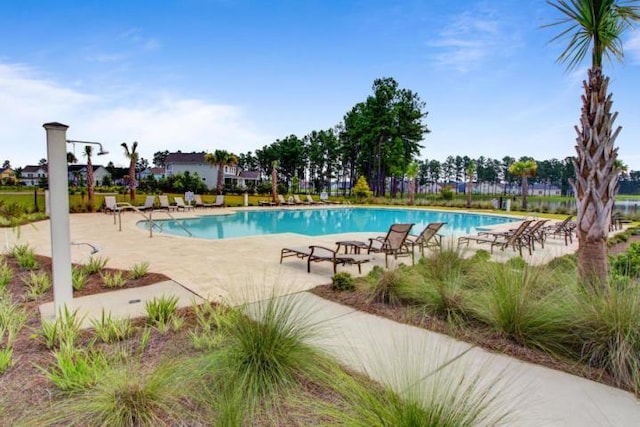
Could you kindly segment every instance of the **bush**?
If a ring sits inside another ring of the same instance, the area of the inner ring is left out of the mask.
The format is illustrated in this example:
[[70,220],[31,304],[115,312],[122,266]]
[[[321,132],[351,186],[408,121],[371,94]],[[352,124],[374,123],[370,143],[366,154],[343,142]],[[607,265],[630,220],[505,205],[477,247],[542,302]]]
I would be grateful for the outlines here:
[[103,308],[100,320],[94,319],[91,322],[97,337],[104,343],[113,343],[127,339],[132,336],[134,329],[131,319],[127,318],[117,319],[112,318],[111,314],[107,315],[106,316]]
[[443,188],[442,189],[440,193],[442,199],[448,201],[452,201],[454,197],[454,192],[452,188],[448,186]]
[[341,272],[336,274],[332,277],[332,289],[340,291],[350,291],[355,289],[355,283],[353,277],[349,273],[345,272]]
[[147,323],[152,326],[156,327],[159,331],[164,333],[173,322],[177,315],[178,297],[176,296],[172,296],[168,297],[163,295],[159,298],[155,298],[145,303],[145,308],[147,315]]
[[400,305],[404,301],[409,301],[414,302],[420,300],[420,294],[424,287],[424,282],[422,277],[415,269],[401,265],[397,268],[392,270],[385,270],[378,276],[377,274],[368,276],[371,278],[367,281],[370,302],[372,301],[387,304],[394,306]]
[[103,268],[105,268],[108,262],[108,258],[104,258],[97,256],[99,257],[90,257],[88,263],[84,267],[84,268],[88,275],[100,273]]
[[131,268],[131,270],[129,274],[130,279],[135,280],[139,279],[145,276],[148,272],[149,267],[149,263],[147,262],[143,262],[135,264]]
[[612,273],[636,278],[640,275],[640,244],[634,242],[629,246],[628,250],[624,253],[619,254],[611,259]]

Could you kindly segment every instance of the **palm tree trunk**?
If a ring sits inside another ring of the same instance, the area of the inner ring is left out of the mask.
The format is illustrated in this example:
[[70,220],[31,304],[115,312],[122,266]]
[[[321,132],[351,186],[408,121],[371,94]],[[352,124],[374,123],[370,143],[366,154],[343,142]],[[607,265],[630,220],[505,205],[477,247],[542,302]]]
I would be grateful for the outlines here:
[[468,184],[466,190],[466,208],[471,208],[472,187],[472,181],[471,176],[468,181]]
[[89,212],[94,212],[94,183],[93,170],[92,163],[90,155],[87,155],[87,182],[88,204],[88,208]]
[[223,168],[224,166],[222,164],[218,164],[217,188],[217,195],[222,195],[224,177]]
[[272,170],[272,178],[271,176],[272,184],[272,201],[275,203],[277,200],[277,172],[275,166],[274,166]]
[[136,166],[134,161],[131,161],[129,171],[129,176],[130,198],[130,202],[135,205],[135,198],[136,196],[135,191],[136,185],[135,166]]
[[528,179],[526,175],[523,175],[522,180],[522,209],[525,210],[527,209],[527,205],[528,185]]
[[574,161],[577,179],[570,181],[576,197],[577,213],[577,236],[579,244],[578,255],[578,276],[582,284],[595,290],[604,289],[607,279],[609,267],[606,250],[606,242],[619,176],[615,164],[617,153],[614,143],[621,129],[619,126],[612,135],[612,129],[617,113],[611,114],[612,95],[607,93],[609,79],[602,74],[601,68],[597,66],[588,71],[588,81],[583,82],[585,93],[582,98],[583,104],[580,125],[575,127],[577,135],[576,144],[577,157]]

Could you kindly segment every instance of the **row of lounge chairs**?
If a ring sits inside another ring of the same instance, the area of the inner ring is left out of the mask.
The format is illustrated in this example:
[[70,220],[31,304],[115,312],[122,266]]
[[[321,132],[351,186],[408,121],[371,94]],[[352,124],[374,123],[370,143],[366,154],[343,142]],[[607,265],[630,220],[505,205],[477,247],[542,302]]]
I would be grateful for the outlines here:
[[[357,265],[360,273],[362,264],[369,262],[372,258],[371,253],[385,253],[385,264],[388,268],[388,257],[393,256],[395,260],[400,256],[410,256],[415,264],[415,249],[419,248],[424,256],[424,248],[440,248],[442,243],[442,236],[437,233],[446,223],[430,223],[419,235],[410,235],[413,224],[395,224],[391,225],[386,235],[368,239],[368,243],[360,241],[344,241],[336,242],[336,250],[324,246],[314,245],[303,247],[288,247],[281,250],[280,264],[285,258],[293,257],[307,261],[307,273],[311,271],[311,262],[330,262],[333,266],[333,272],[336,273],[338,265]],[[339,252],[344,246],[344,253]],[[361,253],[366,249],[366,254]]]
[[187,211],[196,208],[224,207],[224,195],[217,195],[215,203],[208,204],[203,202],[201,195],[194,195],[194,205],[186,204],[183,198],[179,196],[174,197],[174,203],[170,204],[168,195],[162,195],[158,196],[159,203],[156,204],[156,195],[146,196],[144,204],[139,206],[133,205],[127,202],[117,202],[115,196],[105,196],[104,203],[104,213],[113,213],[129,209],[143,212],[156,209],[165,209],[169,211]]
[[299,195],[295,194],[287,199],[285,199],[283,195],[279,194],[277,196],[277,202],[268,200],[263,200],[259,201],[259,206],[279,206],[310,205],[338,204],[338,202],[332,202],[328,200],[325,201],[321,200],[314,200],[310,194],[305,195],[306,200],[302,200]]
[[522,249],[526,248],[531,256],[537,242],[543,249],[546,238],[550,236],[557,237],[563,237],[565,241],[565,246],[572,242],[572,235],[575,229],[575,223],[571,222],[572,216],[568,216],[563,222],[547,225],[549,219],[537,220],[526,220],[520,223],[519,227],[502,232],[492,232],[484,231],[475,236],[463,236],[458,238],[458,246],[465,244],[468,246],[470,242],[474,242],[478,244],[488,244],[492,254],[494,247],[498,247],[501,251],[510,246],[522,256]]

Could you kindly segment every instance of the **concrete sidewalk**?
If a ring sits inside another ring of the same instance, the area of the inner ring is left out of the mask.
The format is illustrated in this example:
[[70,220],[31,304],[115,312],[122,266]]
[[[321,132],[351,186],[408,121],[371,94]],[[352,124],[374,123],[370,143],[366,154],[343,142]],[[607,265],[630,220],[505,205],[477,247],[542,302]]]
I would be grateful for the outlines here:
[[441,375],[446,379],[442,385],[454,384],[463,372],[467,382],[477,375],[481,385],[498,388],[496,408],[514,411],[507,425],[528,426],[640,426],[640,401],[630,393],[573,375],[525,362],[504,355],[490,353],[482,349],[427,330],[407,325],[352,309],[323,299],[307,292],[280,298],[292,298],[297,309],[306,316],[306,320],[318,327],[318,336],[311,341],[339,360],[343,364],[366,374],[373,379],[399,389],[408,386],[398,379],[410,372],[414,381],[429,381]]

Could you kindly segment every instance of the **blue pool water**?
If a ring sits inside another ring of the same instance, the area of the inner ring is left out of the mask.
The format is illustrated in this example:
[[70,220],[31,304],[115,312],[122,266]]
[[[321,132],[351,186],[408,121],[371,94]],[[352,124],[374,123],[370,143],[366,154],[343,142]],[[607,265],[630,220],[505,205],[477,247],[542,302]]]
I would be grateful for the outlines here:
[[[393,223],[415,223],[411,233],[418,234],[431,222],[446,222],[440,233],[446,235],[452,235],[474,233],[479,228],[514,221],[512,218],[484,215],[411,209],[396,209],[362,208],[351,208],[291,209],[276,209],[260,211],[245,211],[227,215],[213,215],[190,219],[154,221],[154,233],[163,233],[188,237],[185,227],[194,237],[209,239],[219,239],[285,233],[295,233],[312,236],[331,234],[359,232],[385,233]],[[147,221],[142,221],[137,226],[148,229]]]

